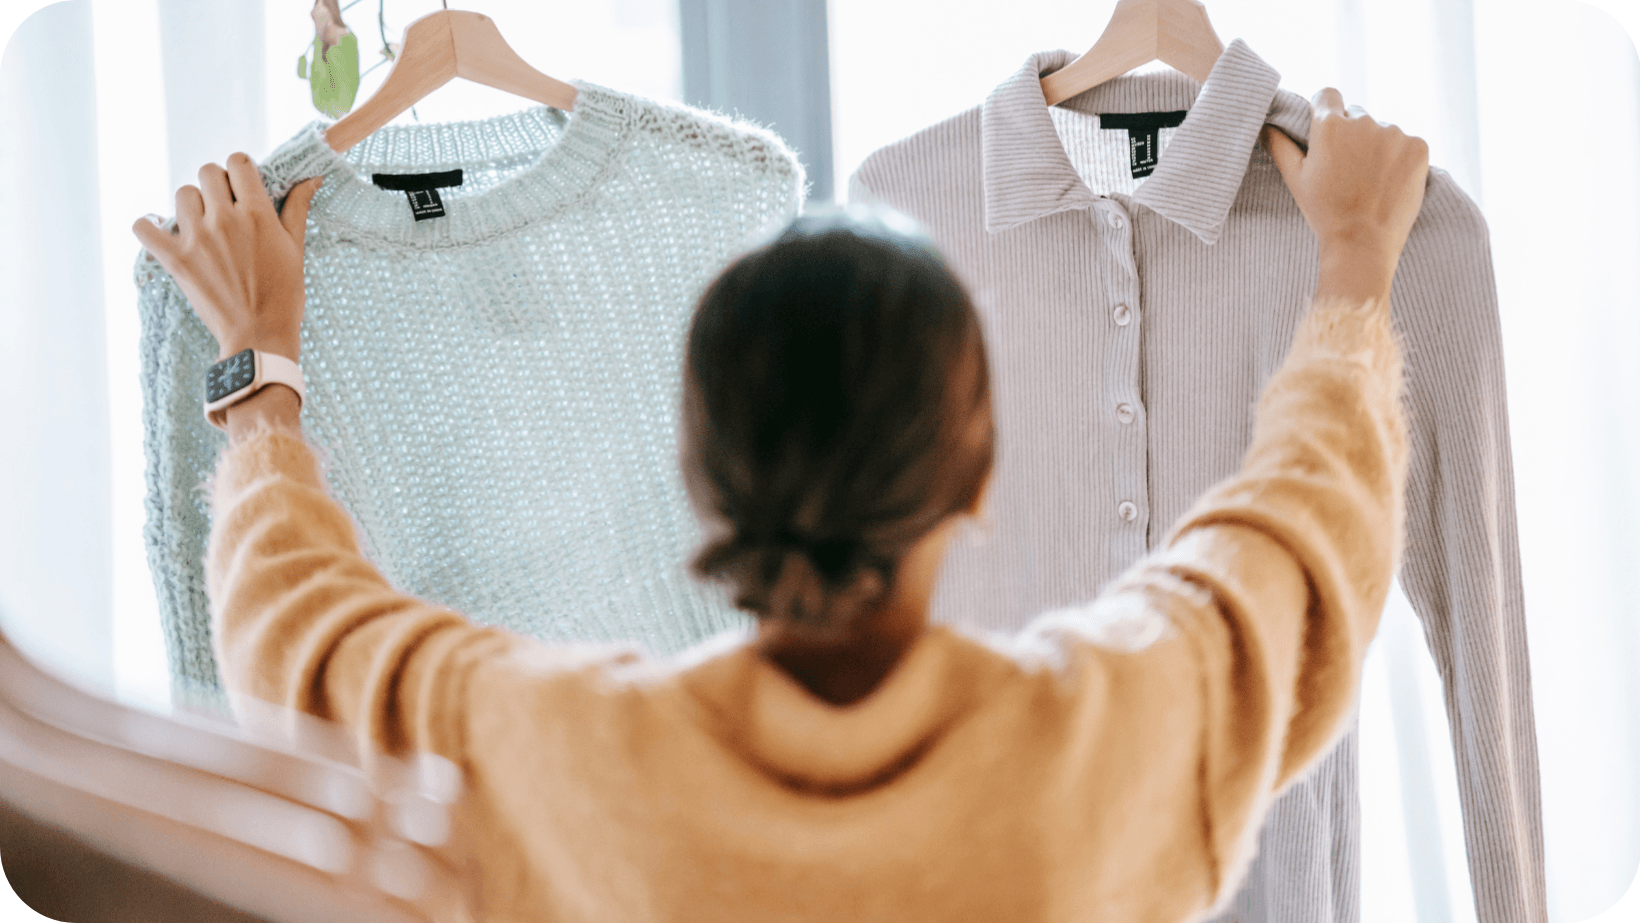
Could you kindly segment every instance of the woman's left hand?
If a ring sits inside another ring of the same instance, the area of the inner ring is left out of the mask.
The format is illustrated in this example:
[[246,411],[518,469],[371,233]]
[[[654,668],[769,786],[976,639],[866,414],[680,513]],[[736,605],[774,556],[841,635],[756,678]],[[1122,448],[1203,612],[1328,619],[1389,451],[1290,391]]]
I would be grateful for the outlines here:
[[220,347],[219,359],[252,348],[299,360],[301,322],[305,305],[303,250],[308,207],[321,179],[316,177],[298,184],[287,197],[282,213],[275,210],[253,161],[242,152],[229,156],[226,170],[213,163],[200,168],[199,187],[185,186],[176,192],[176,232],[168,233],[148,218],[139,219],[132,228],[142,245],[170,273]]

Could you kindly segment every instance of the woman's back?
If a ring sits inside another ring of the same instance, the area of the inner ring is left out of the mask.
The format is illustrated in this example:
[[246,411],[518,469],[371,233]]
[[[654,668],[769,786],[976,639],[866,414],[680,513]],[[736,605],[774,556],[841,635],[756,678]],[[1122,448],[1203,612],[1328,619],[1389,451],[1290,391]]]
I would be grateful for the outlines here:
[[1399,360],[1384,311],[1342,304],[1315,309],[1266,397],[1246,469],[1208,494],[1169,542],[1085,609],[1047,615],[1018,638],[981,642],[937,627],[925,631],[871,695],[848,707],[825,703],[741,638],[727,637],[664,662],[610,649],[546,647],[397,594],[358,552],[345,512],[326,497],[312,454],[296,435],[273,431],[233,446],[218,473],[210,566],[228,677],[249,693],[362,727],[382,746],[438,751],[468,771],[470,850],[479,863],[484,918],[988,918],[1179,919],[1198,913],[1235,885],[1266,801],[1331,743],[1352,703],[1361,656],[1375,629],[1395,557],[1405,451],[1399,403]]

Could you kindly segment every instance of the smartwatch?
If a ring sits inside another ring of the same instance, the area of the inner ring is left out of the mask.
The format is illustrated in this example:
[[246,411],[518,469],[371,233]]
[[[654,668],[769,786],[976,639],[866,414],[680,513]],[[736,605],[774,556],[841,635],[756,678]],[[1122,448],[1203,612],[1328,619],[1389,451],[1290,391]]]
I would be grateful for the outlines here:
[[248,398],[269,384],[284,384],[296,392],[300,404],[305,398],[304,379],[297,363],[281,355],[250,349],[246,349],[214,364],[209,368],[206,378],[204,412],[207,420],[219,429],[226,429],[226,409]]

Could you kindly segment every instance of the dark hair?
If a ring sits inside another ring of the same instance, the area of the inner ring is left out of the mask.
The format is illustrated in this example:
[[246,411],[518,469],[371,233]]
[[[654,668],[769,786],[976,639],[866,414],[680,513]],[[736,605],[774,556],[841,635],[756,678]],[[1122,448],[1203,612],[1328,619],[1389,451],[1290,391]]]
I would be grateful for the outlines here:
[[693,563],[697,575],[729,585],[737,605],[762,617],[784,617],[815,626],[840,626],[893,591],[899,563],[916,542],[953,515],[972,509],[992,467],[994,439],[989,376],[980,326],[970,298],[931,245],[901,215],[852,211],[800,217],[773,242],[738,259],[711,284],[698,305],[688,337],[684,374],[682,464],[693,502],[720,521],[722,533],[710,536]]

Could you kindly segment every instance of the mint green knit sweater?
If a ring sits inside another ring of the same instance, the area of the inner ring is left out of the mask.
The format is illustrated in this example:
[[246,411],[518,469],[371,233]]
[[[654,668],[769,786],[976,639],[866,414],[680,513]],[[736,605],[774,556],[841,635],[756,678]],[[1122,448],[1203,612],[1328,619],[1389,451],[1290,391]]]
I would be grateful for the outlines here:
[[[324,144],[322,123],[313,123],[270,155],[261,171],[276,198],[304,177],[325,175],[308,220],[302,364],[309,388],[302,416],[308,437],[327,453],[329,485],[356,520],[365,548],[396,586],[487,622],[553,641],[631,641],[660,653],[680,649],[741,620],[721,594],[692,582],[685,565],[698,536],[676,469],[675,435],[683,337],[695,297],[727,261],[794,217],[801,201],[803,171],[788,148],[768,131],[684,107],[633,97],[584,83],[572,114],[544,107],[478,122],[384,128],[341,156]],[[147,541],[177,697],[194,705],[221,703],[201,565],[210,522],[203,484],[225,442],[200,413],[204,375],[218,348],[167,274],[143,255],[138,260],[147,469]],[[370,175],[457,170],[465,172],[461,187],[441,190],[445,216],[416,222],[405,193],[378,189]]]

